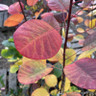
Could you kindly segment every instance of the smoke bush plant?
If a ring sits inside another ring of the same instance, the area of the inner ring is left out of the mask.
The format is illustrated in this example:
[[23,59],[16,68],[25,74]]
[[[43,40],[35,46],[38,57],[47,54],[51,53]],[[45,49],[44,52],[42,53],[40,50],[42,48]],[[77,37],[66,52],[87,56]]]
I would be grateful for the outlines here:
[[[10,70],[12,73],[16,72],[19,68],[18,75],[18,81],[23,84],[32,84],[32,88],[33,92],[32,92],[31,96],[51,96],[49,95],[58,96],[81,96],[80,94],[76,93],[74,93],[71,89],[71,83],[72,83],[77,86],[86,89],[96,89],[96,59],[91,58],[91,56],[96,50],[96,32],[94,31],[95,27],[95,19],[89,20],[85,20],[85,25],[88,27],[86,31],[81,28],[76,29],[80,34],[77,35],[69,34],[69,30],[70,22],[73,22],[74,24],[75,25],[82,22],[82,18],[81,18],[77,15],[83,14],[84,11],[90,9],[95,8],[94,3],[94,1],[90,0],[82,0],[78,1],[68,0],[27,0],[27,4],[24,10],[25,5],[19,0],[15,3],[10,6],[9,5],[8,12],[12,15],[4,22],[4,26],[10,27],[14,26],[18,27],[13,35],[14,41],[10,38],[8,42],[9,42],[10,46],[7,46],[8,47],[12,49],[12,46],[17,48],[15,49],[18,49],[14,52],[19,52],[17,58],[14,60],[18,61],[12,66],[11,66]],[[84,48],[80,49],[84,52],[77,58],[79,59],[75,61],[76,55],[76,53],[74,49],[70,48],[67,46],[67,42],[69,42],[73,40],[73,38],[77,39],[81,45],[82,43]],[[81,10],[77,11],[76,14],[72,14],[72,6],[73,6],[81,1],[83,2],[78,5],[80,6]],[[8,56],[9,49],[5,51],[3,50],[1,53],[4,58],[7,54]],[[88,37],[84,39],[83,35],[80,33],[84,33],[85,32],[89,33]],[[10,54],[8,58],[12,58],[15,56]],[[90,17],[93,12],[88,14],[89,18]],[[62,44],[62,38],[66,40]],[[11,43],[15,43],[15,46],[11,45]],[[6,42],[2,44],[6,46],[6,43]],[[37,7],[38,5],[39,4],[42,6]],[[72,93],[67,93],[67,92],[71,92]],[[54,90],[51,89],[54,88]],[[23,57],[20,56],[22,55]]]

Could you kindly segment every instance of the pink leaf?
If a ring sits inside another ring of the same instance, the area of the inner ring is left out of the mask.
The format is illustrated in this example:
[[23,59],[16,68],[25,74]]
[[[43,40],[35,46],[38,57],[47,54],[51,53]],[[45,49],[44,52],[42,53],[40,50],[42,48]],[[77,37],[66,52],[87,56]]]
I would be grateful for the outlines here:
[[34,6],[38,1],[39,0],[27,0],[27,4],[30,6]]
[[46,60],[41,60],[43,61],[39,60],[35,60],[37,61],[30,59],[24,58],[23,64],[21,66],[18,73],[18,81],[23,84],[28,84],[35,83],[37,81],[51,72],[53,68],[52,67],[50,64],[46,64]]
[[42,21],[43,20],[49,24],[59,32],[60,32],[60,26],[56,19],[54,18],[54,14],[52,13],[45,13],[40,17],[42,17]]
[[82,59],[81,59],[77,61],[70,65],[66,66],[64,70],[65,72],[65,74],[69,79],[72,83],[82,88],[89,89],[96,89],[96,59],[86,58]]
[[61,37],[57,31],[47,23],[45,21],[41,20],[30,20],[26,22],[18,28],[14,34],[14,39],[15,45],[17,49],[23,56],[33,59],[47,59],[53,57],[59,50],[61,46],[62,42],[62,41]]
[[48,3],[48,7],[49,5],[50,9],[58,11],[64,11],[69,9],[70,1],[71,0],[46,0]]
[[84,44],[84,48],[83,46],[82,51],[86,51],[92,49],[92,48],[96,48],[96,32],[94,32],[94,33],[90,35],[85,39]]
[[10,8],[6,5],[2,4],[0,4],[0,11],[4,11],[9,9]]
[[[17,2],[9,6],[9,11],[8,9],[9,14],[13,14],[11,15],[19,13],[22,11],[20,6],[19,3],[20,2]],[[24,5],[21,1],[22,8],[24,9]]]

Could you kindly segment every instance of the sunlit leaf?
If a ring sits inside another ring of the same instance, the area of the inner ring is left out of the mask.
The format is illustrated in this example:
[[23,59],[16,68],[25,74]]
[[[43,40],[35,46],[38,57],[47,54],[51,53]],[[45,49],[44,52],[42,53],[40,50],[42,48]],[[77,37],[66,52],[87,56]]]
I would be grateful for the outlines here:
[[18,13],[19,14],[15,14],[8,17],[6,21],[5,19],[4,26],[10,27],[18,25],[20,22],[21,24],[21,22],[24,18],[24,16],[23,15]]
[[79,40],[85,39],[84,38],[84,36],[80,34],[78,34],[74,36],[74,39]]
[[60,32],[60,26],[56,19],[55,18],[53,13],[45,13],[41,15],[42,19],[43,20],[49,24],[55,29],[59,32]]
[[60,11],[64,11],[69,9],[70,1],[71,0],[45,0],[48,2],[48,6],[53,10]]
[[94,92],[96,91],[96,89],[90,89],[87,91]]
[[61,47],[60,49],[56,55],[51,58],[47,59],[51,62],[57,62],[63,58],[63,49]]
[[8,6],[4,4],[0,4],[0,11],[4,11],[9,9],[9,7]]
[[92,49],[87,51],[85,51],[79,55],[78,60],[84,58],[88,58],[86,57],[91,58],[92,53],[96,51],[96,48]]
[[83,28],[77,28],[77,32],[82,33],[84,33],[85,32]]
[[50,87],[55,87],[57,84],[57,77],[55,75],[51,74],[49,76],[48,74],[45,78],[45,83]]
[[[66,49],[66,56],[65,54],[66,59],[65,64],[68,65],[72,63],[75,59],[76,58],[76,54],[75,50],[71,49]],[[59,61],[62,65],[63,61],[63,58],[60,60]],[[74,55],[73,56],[73,54],[74,54]]]
[[13,64],[15,65],[10,66],[10,72],[12,73],[16,73],[18,71],[19,67],[20,66]]
[[89,28],[95,28],[96,26],[96,19],[92,19],[89,23]]
[[27,0],[27,4],[30,6],[34,6],[38,1],[39,0]]
[[25,84],[29,84],[34,83],[40,79],[45,76],[52,71],[53,67],[52,69],[51,66],[52,65],[46,64],[46,60],[40,61],[41,60],[36,60],[36,61],[31,59],[23,58],[24,62],[23,60],[23,63],[20,68],[18,74],[18,79],[20,83]]
[[62,41],[61,37],[57,31],[47,23],[42,20],[30,20],[26,22],[17,29],[14,34],[14,39],[15,45],[17,49],[23,56],[33,59],[47,59],[53,57],[59,50],[61,46]]
[[91,49],[96,48],[96,32],[94,32],[94,33],[90,35],[85,39],[84,43],[84,47],[81,49],[84,51],[90,50]]
[[[71,85],[70,86],[71,83],[69,79],[67,78],[65,78],[65,81],[64,92],[68,91]],[[60,80],[59,85],[59,89],[61,89],[62,80],[61,82]]]
[[39,88],[32,92],[31,96],[50,96],[46,89],[41,87],[42,88]]
[[[22,12],[19,2],[15,2],[15,3],[9,6],[8,13],[11,14],[16,14]],[[24,8],[24,4],[21,2],[20,2],[22,6],[23,10]]]
[[64,70],[65,74],[72,83],[82,88],[87,89],[96,89],[96,59],[86,58],[82,59],[81,59],[77,61],[72,64],[65,67]]

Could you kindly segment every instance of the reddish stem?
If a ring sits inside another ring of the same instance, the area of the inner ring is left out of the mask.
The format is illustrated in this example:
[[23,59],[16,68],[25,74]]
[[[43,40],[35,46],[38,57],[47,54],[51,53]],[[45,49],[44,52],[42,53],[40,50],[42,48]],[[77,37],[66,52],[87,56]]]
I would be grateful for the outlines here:
[[[73,0],[70,0],[70,4],[69,11],[68,20],[66,32],[65,40],[64,47],[63,60],[63,69],[65,68],[65,62],[66,58],[65,57],[67,45],[68,37],[68,33],[71,19],[72,6]],[[61,88],[61,92],[64,93],[64,85],[65,75],[64,71],[62,69],[63,73],[62,82]]]

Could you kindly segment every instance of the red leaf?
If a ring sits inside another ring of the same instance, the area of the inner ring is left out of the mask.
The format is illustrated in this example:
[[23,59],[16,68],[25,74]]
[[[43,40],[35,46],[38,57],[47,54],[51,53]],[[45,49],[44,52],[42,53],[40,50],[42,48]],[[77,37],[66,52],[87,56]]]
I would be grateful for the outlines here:
[[71,0],[46,0],[48,3],[48,7],[49,5],[50,9],[58,11],[64,11],[69,9],[70,1]]
[[54,18],[54,14],[52,13],[45,13],[40,17],[42,17],[42,21],[43,20],[49,24],[59,32],[60,32],[60,26],[56,19]]
[[96,59],[86,58],[85,59],[81,59],[77,61],[70,65],[66,66],[64,70],[65,72],[65,74],[69,79],[72,83],[82,88],[89,89],[96,89]]
[[43,77],[50,73],[52,70],[53,69],[51,65],[46,64],[46,60],[42,61],[44,60],[40,61],[39,59],[39,61],[35,60],[37,61],[30,59],[24,58],[23,64],[21,66],[18,73],[18,79],[20,83],[25,84],[29,84],[34,83]]
[[34,6],[38,1],[39,0],[27,0],[27,4],[30,6]]
[[10,8],[6,5],[2,4],[0,4],[0,11],[4,11],[9,9]]
[[96,48],[96,32],[94,32],[94,33],[90,35],[85,39],[84,44],[84,48],[82,48],[82,51],[86,51],[92,49],[92,48]]
[[61,23],[67,20],[68,18],[68,13],[66,12],[62,13],[55,13],[54,16],[56,20],[60,23]]
[[47,23],[45,21],[41,20],[30,20],[26,22],[18,28],[14,34],[14,39],[15,45],[17,49],[23,56],[33,59],[47,59],[53,57],[59,50],[61,46],[62,42],[62,41],[61,37],[57,31]]
[[[11,14],[16,14],[21,12],[22,11],[20,6],[19,3],[20,2],[17,2],[9,6],[8,12]],[[24,9],[24,5],[21,1],[22,8]]]

